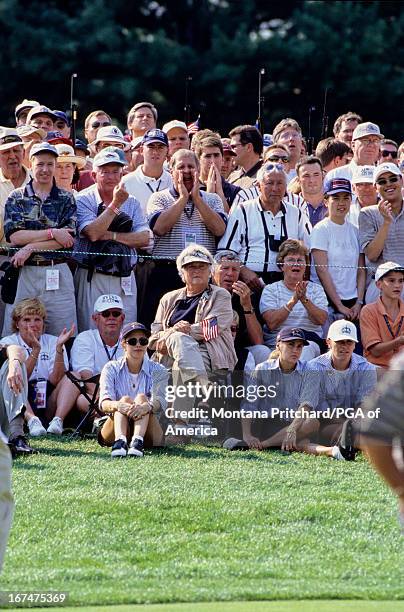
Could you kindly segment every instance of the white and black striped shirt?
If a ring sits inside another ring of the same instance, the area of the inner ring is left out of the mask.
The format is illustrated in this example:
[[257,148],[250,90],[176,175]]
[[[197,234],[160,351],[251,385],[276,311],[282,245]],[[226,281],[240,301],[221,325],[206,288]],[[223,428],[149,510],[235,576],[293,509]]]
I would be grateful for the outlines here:
[[226,230],[218,245],[218,249],[229,249],[238,253],[244,264],[250,269],[259,273],[266,272],[279,271],[275,260],[280,246],[286,239],[291,238],[302,240],[308,247],[311,224],[306,214],[293,205],[282,203],[279,212],[274,216],[272,212],[262,208],[259,198],[239,204],[230,216]]

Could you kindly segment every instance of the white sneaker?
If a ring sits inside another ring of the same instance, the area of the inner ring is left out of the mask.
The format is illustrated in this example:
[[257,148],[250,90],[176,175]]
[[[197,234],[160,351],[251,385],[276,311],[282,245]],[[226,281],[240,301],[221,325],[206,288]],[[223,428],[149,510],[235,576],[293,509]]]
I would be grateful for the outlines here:
[[56,435],[62,435],[63,431],[63,420],[59,417],[54,417],[50,423],[48,427],[47,432],[48,433]]
[[43,436],[46,435],[47,431],[46,430],[43,426],[39,418],[35,416],[29,420],[27,424],[28,426],[30,436],[35,437]]
[[340,460],[345,461],[345,459],[342,454],[338,446],[333,446],[332,449],[332,457],[337,460]]

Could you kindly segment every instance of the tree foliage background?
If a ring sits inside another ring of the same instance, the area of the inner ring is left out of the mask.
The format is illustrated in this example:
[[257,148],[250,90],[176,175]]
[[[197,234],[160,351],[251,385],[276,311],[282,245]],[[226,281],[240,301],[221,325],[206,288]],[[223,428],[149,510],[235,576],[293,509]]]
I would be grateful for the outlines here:
[[83,123],[85,115],[96,108],[104,108],[124,127],[127,110],[139,100],[151,100],[158,106],[161,123],[174,117],[184,119],[185,77],[192,76],[190,91],[191,120],[201,113],[202,125],[218,129],[224,134],[238,123],[254,123],[257,116],[257,86],[259,68],[264,67],[267,74],[263,77],[264,113],[264,130],[270,132],[280,117],[291,116],[298,120],[306,132],[309,106],[315,107],[312,117],[314,137],[320,137],[324,92],[328,87],[329,136],[336,116],[349,110],[359,112],[365,119],[378,122],[386,136],[401,140],[403,136],[404,53],[403,48],[404,14],[402,2],[297,1],[269,2],[265,0],[139,0],[133,3],[126,0],[78,0],[41,2],[37,0],[0,0],[1,121],[2,125],[13,125],[13,109],[24,97],[36,99],[53,108],[67,109],[69,105],[71,72],[78,72],[79,125]]

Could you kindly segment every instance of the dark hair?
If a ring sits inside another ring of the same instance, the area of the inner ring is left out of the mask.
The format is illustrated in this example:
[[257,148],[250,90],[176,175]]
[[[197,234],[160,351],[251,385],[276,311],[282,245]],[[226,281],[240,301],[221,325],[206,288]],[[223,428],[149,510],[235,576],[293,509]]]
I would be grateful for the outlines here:
[[383,139],[380,144],[381,144],[382,147],[383,144],[387,144],[395,146],[398,150],[398,145],[394,140],[390,139]]
[[320,141],[317,145],[315,152],[315,154],[320,160],[323,166],[323,167],[327,166],[337,157],[341,158],[345,155],[353,152],[347,144],[332,137],[330,137]]
[[337,136],[340,131],[343,122],[346,121],[350,121],[355,120],[358,124],[363,122],[363,120],[361,116],[356,113],[350,111],[340,116],[335,120],[335,122],[333,128],[334,137],[335,136]]
[[321,160],[318,157],[314,156],[303,156],[298,162],[295,167],[296,173],[298,176],[299,174],[299,169],[304,165],[310,165],[319,164],[322,171],[323,167]]
[[251,143],[254,151],[257,155],[261,155],[263,150],[263,139],[261,134],[258,129],[254,126],[250,125],[239,125],[234,128],[229,132],[229,136],[232,137],[238,135],[240,136],[240,143],[244,145]]
[[198,140],[194,148],[194,152],[199,160],[201,156],[205,147],[215,147],[219,148],[221,153],[223,154],[223,146],[221,141],[219,137],[213,134],[206,137],[201,140]]

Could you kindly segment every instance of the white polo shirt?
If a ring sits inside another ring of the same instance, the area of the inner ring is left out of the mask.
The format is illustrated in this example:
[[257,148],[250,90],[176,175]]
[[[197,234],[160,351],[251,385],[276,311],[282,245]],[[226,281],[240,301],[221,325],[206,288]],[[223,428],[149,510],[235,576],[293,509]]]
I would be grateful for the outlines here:
[[119,359],[123,356],[124,352],[119,340],[113,347],[107,346],[104,344],[99,333],[98,329],[92,329],[79,333],[73,344],[71,352],[71,360],[72,370],[76,372],[91,371],[93,376],[100,373],[105,364],[109,361]]
[[153,193],[158,192],[171,187],[173,183],[171,175],[165,168],[159,178],[148,177],[144,174],[141,165],[136,170],[128,174],[122,179],[129,194],[135,197],[140,203],[144,214],[146,215],[148,200]]

